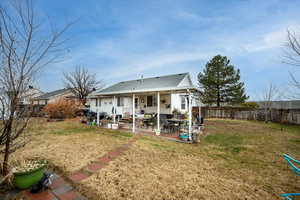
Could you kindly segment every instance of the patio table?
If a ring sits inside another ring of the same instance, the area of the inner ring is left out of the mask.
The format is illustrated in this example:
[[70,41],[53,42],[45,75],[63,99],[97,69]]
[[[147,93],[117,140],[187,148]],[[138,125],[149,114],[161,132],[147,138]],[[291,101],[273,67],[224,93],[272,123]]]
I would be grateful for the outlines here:
[[175,123],[184,123],[188,121],[189,120],[179,119],[167,119],[167,121]]
[[173,128],[172,127],[173,131],[178,132],[179,132],[182,125],[183,124],[186,122],[187,122],[187,120],[177,119],[167,119],[168,122],[172,124]]

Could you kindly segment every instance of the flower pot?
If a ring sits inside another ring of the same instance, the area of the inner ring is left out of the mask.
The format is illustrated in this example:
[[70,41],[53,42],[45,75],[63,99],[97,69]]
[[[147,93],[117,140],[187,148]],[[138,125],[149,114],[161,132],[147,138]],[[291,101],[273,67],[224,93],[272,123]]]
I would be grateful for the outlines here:
[[112,124],[111,127],[113,129],[118,129],[119,128],[118,124]]
[[14,183],[17,188],[21,189],[25,189],[29,188],[35,184],[36,184],[42,179],[44,171],[45,166],[42,166],[40,167],[27,172],[18,172],[14,173]]

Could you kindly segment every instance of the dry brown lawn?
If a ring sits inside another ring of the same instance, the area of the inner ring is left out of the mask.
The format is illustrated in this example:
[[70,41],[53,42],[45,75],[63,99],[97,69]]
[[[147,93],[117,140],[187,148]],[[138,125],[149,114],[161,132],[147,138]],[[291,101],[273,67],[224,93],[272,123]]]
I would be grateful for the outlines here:
[[[202,138],[200,143],[195,145],[185,144],[163,140],[153,136],[143,136],[122,156],[113,161],[107,166],[78,185],[77,188],[90,199],[94,200],[109,199],[107,200],[126,199],[136,200],[141,199],[160,199],[249,199],[280,199],[279,194],[287,192],[300,192],[299,178],[291,172],[282,157],[283,152],[300,159],[300,126],[269,124],[247,121],[237,121],[212,119],[206,121],[206,136]],[[26,148],[19,151],[18,156],[37,156],[47,158],[52,163],[62,169],[67,174],[80,168],[120,144],[127,142],[131,134],[87,127],[75,121],[43,123],[31,128],[34,135],[33,140]]]
[[34,120],[31,124],[29,132],[31,136],[28,138],[31,142],[14,154],[12,160],[35,157],[46,159],[53,165],[57,167],[67,175],[79,169],[80,169],[104,154],[122,144],[126,143],[132,135],[127,133],[120,133],[116,131],[105,131],[94,127],[90,127],[79,123],[78,120],[70,120],[59,122],[47,122],[42,119],[38,120]]
[[288,153],[300,159],[300,128],[296,126],[287,126],[275,124],[267,124],[255,122],[222,120],[209,120],[206,124],[208,135],[197,145],[182,144],[151,137],[143,137],[139,139],[127,154],[113,162],[107,167],[83,182],[80,187],[82,192],[86,194],[92,199],[163,199],[260,199],[280,199],[279,194],[287,192],[300,192],[299,180],[288,168],[282,157],[282,153]]

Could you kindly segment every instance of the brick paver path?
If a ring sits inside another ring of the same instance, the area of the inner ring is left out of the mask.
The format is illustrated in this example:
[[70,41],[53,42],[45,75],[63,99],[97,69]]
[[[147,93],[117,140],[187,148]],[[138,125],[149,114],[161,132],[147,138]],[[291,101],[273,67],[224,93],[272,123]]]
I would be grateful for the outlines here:
[[23,191],[23,195],[30,200],[87,200],[87,198],[78,193],[75,189],[70,183],[78,183],[92,175],[100,170],[109,164],[113,160],[120,156],[129,149],[132,144],[138,139],[138,136],[134,136],[128,143],[116,148],[113,150],[107,153],[103,156],[95,159],[92,163],[73,173],[65,179],[56,174],[54,174],[53,182],[49,189],[45,191],[41,192],[37,194],[32,194],[27,190]]

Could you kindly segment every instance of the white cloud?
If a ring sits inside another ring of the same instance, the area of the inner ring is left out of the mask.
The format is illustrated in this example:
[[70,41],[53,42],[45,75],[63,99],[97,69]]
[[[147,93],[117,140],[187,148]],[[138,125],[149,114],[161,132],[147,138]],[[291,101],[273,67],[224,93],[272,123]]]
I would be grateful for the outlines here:
[[193,12],[183,11],[185,10],[181,10],[177,13],[176,17],[179,19],[190,21],[198,22],[203,23],[221,23],[227,21],[229,18],[222,16],[207,17],[199,15]]
[[115,73],[107,73],[111,75],[105,78],[119,78],[125,76],[133,75],[138,74],[151,69],[158,71],[161,69],[164,69],[171,65],[177,65],[188,62],[202,60],[206,60],[213,55],[212,53],[192,52],[162,52],[157,54],[147,55],[140,55],[136,57],[135,56],[131,57],[127,57],[127,58],[121,61],[122,65],[116,69],[116,68],[108,70]]
[[[286,40],[287,33],[287,29],[296,29],[300,26],[297,24],[293,24],[289,25],[285,25],[273,31],[267,33],[258,37],[258,39],[254,37],[253,36],[253,40],[249,43],[242,47],[248,52],[257,52],[266,50],[271,49],[281,48],[284,44]],[[257,41],[252,41],[254,40],[256,40]]]

